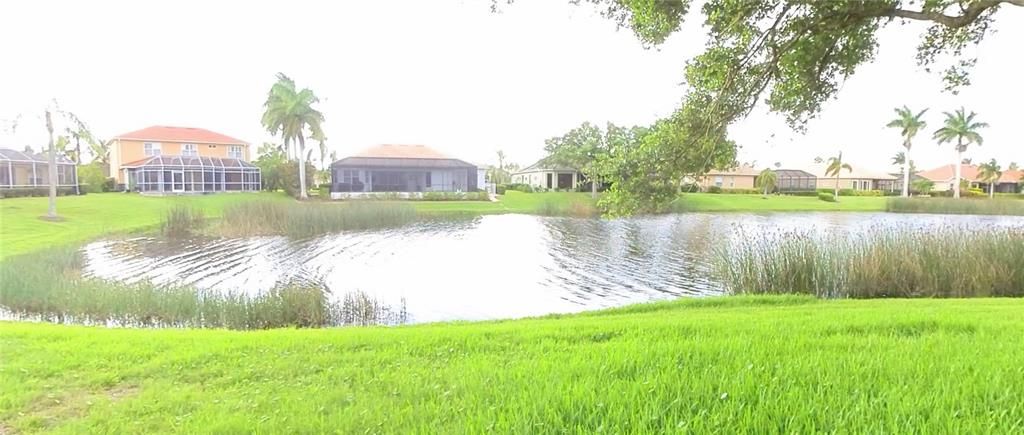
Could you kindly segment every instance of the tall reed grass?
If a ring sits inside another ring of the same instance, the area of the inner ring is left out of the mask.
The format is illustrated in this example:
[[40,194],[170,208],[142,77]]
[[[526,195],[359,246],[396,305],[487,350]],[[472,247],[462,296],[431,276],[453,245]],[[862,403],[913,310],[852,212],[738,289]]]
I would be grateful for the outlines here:
[[388,202],[356,201],[336,204],[310,203],[288,203],[265,201],[253,201],[236,204],[225,208],[218,232],[226,236],[278,235],[286,235],[294,237],[309,237],[338,231],[372,229],[400,226],[414,221],[417,217],[414,207],[408,204]]
[[175,238],[188,237],[200,231],[203,227],[205,222],[205,218],[202,210],[185,206],[176,206],[168,210],[161,224],[161,231],[165,236]]
[[0,263],[0,306],[15,318],[34,319],[63,323],[108,324],[131,326],[225,328],[234,329],[262,329],[280,327],[314,327],[405,323],[408,319],[404,306],[392,308],[363,293],[348,294],[339,300],[334,299],[325,285],[317,280],[282,284],[256,296],[250,296],[243,293],[227,294],[182,286],[155,285],[147,282],[129,284],[82,277],[82,257],[75,248],[59,248],[12,258]]
[[935,197],[933,198],[888,198],[886,205],[886,211],[904,213],[964,214],[991,215],[1015,215],[1024,216],[1024,201],[1010,198],[998,198],[993,199],[985,198],[958,199]]
[[777,294],[806,294],[834,298],[923,297],[1024,296],[1024,231],[1017,229],[982,230],[950,229],[928,232],[891,229],[879,229],[855,236],[835,235],[824,237],[798,231],[760,237],[719,251],[714,260],[718,277],[730,293]]
[[574,199],[567,201],[560,198],[545,198],[544,201],[538,204],[535,210],[536,214],[544,216],[559,216],[582,217],[593,217],[597,216],[601,213],[592,201],[585,201]]

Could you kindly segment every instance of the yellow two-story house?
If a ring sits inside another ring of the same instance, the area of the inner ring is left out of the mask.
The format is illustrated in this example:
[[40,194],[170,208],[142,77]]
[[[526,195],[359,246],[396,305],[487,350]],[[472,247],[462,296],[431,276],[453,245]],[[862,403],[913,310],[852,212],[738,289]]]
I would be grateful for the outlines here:
[[163,194],[259,191],[261,181],[259,168],[249,162],[249,146],[247,142],[201,128],[155,126],[115,136],[110,145],[110,161],[111,175],[124,190],[144,193]]

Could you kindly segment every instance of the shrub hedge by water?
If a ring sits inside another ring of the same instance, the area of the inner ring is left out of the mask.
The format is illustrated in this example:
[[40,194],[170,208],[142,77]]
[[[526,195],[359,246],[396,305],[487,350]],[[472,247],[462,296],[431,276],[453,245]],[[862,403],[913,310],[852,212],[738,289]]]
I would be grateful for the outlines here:
[[410,204],[386,202],[357,201],[335,204],[313,203],[288,203],[264,201],[254,201],[234,205],[225,208],[219,229],[220,233],[229,236],[274,235],[286,235],[294,237],[306,237],[346,230],[357,230],[383,228],[399,226],[412,222],[416,219],[416,211]]
[[316,281],[282,284],[254,297],[242,293],[226,294],[183,286],[158,285],[146,282],[126,284],[81,276],[82,257],[75,248],[60,248],[14,257],[0,263],[0,306],[16,318],[35,319],[64,323],[111,324],[131,326],[194,327],[241,329],[260,329],[280,327],[318,327],[344,325],[391,324],[403,323],[407,320],[404,307],[392,308],[362,293],[348,294],[339,301],[332,300],[328,288]]
[[991,199],[985,198],[959,199],[936,197],[930,198],[891,198],[887,200],[886,211],[892,212],[911,213],[958,214],[1004,215],[1015,215],[1024,216],[1024,201],[1002,198]]
[[893,230],[874,230],[853,237],[837,236],[823,237],[797,231],[745,241],[720,251],[715,259],[717,274],[727,289],[733,293],[776,294],[812,294],[821,297],[873,298],[880,297],[949,297],[1024,296],[1024,231],[1017,229],[970,230],[958,229],[923,232]]

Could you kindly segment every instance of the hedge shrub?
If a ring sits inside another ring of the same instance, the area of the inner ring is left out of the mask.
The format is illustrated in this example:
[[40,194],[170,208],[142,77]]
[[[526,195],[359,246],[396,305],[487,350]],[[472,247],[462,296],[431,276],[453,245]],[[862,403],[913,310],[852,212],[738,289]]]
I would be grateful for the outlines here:
[[837,202],[833,193],[821,192],[819,192],[818,195],[819,200],[825,201],[828,202]]
[[[0,190],[0,198],[34,197],[49,196],[49,187],[35,187],[33,188],[22,188],[4,189]],[[73,195],[76,193],[74,187],[58,187],[57,192],[58,196]],[[85,194],[84,189],[80,194]]]

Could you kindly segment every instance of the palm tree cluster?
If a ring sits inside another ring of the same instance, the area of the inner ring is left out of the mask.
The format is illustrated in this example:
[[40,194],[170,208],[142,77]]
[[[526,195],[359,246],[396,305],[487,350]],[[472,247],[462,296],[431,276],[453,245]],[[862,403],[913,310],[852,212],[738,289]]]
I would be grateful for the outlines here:
[[306,184],[306,163],[305,138],[309,137],[321,143],[321,154],[325,153],[326,149],[324,143],[326,139],[321,126],[325,121],[323,114],[313,107],[320,100],[308,87],[298,90],[294,81],[280,72],[277,76],[277,82],[272,85],[264,105],[265,111],[262,118],[262,125],[273,135],[282,135],[285,151],[290,152],[291,146],[298,145],[295,154],[299,161],[299,169],[300,199],[308,199]]
[[[933,133],[933,139],[937,140],[939,145],[950,143],[955,144],[956,156],[954,163],[953,197],[960,198],[962,171],[961,166],[965,161],[963,154],[970,144],[982,145],[983,139],[978,130],[988,127],[986,123],[975,121],[977,114],[973,111],[969,113],[963,108],[951,113],[943,111],[945,118],[943,126]],[[928,108],[916,113],[907,107],[894,109],[898,117],[888,123],[887,127],[901,129],[905,151],[898,153],[893,159],[893,163],[903,166],[903,185],[902,196],[909,196],[910,177],[913,165],[910,155],[913,139],[919,131],[926,127],[927,123],[922,119]],[[994,159],[987,164],[979,167],[983,172],[982,179],[989,182],[991,195],[996,181],[1002,175]],[[988,177],[998,173],[993,179]]]

